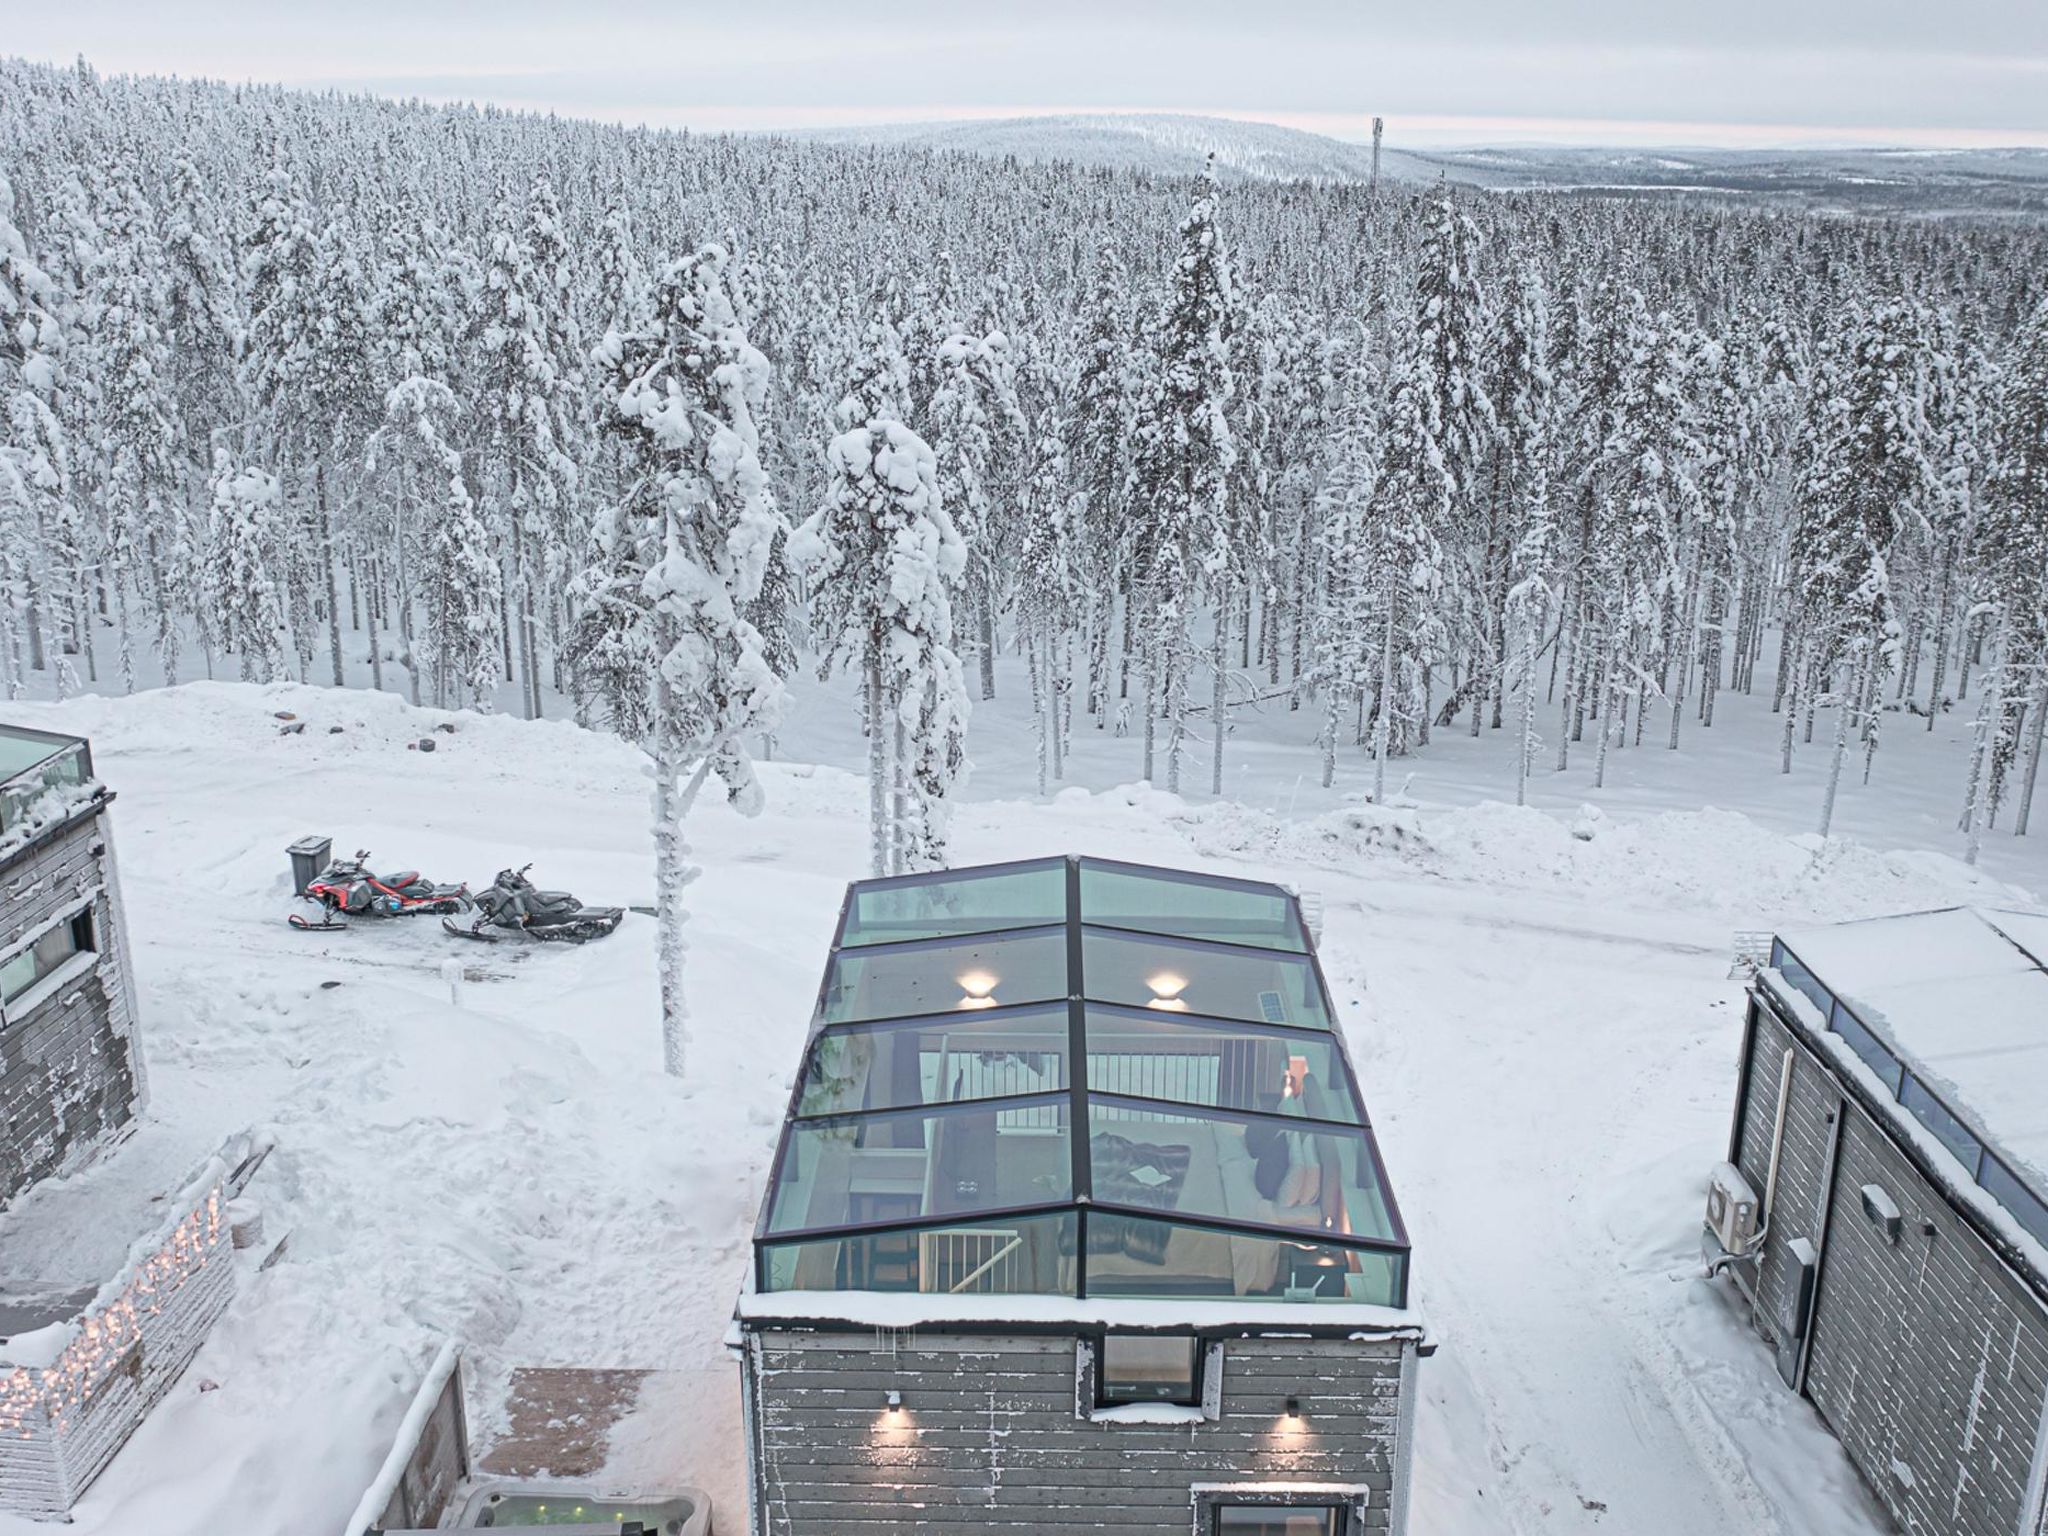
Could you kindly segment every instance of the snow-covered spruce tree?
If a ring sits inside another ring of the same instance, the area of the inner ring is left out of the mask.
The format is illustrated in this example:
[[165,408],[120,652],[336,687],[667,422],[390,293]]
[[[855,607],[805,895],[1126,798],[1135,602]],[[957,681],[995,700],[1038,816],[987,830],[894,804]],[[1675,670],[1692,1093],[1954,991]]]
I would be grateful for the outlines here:
[[1438,531],[1448,525],[1455,487],[1441,454],[1441,440],[1428,418],[1435,395],[1429,380],[1429,352],[1411,345],[1393,377],[1381,436],[1381,464],[1372,492],[1359,565],[1351,576],[1371,594],[1377,655],[1373,745],[1375,802],[1384,801],[1387,760],[1418,737],[1427,706],[1427,671],[1443,632],[1436,606],[1443,580],[1443,550]]
[[[1476,222],[1444,191],[1428,205],[1418,260],[1414,301],[1414,342],[1421,365],[1413,380],[1430,393],[1419,416],[1448,477],[1451,499],[1446,553],[1459,552],[1463,559],[1447,563],[1445,602],[1455,614],[1474,664],[1463,688],[1477,712],[1498,687],[1503,665],[1507,571],[1517,535],[1493,463],[1494,407],[1485,390],[1484,357],[1491,320],[1476,268],[1481,240]],[[1426,745],[1434,709],[1432,664],[1425,660],[1422,707],[1415,724],[1419,742]],[[1462,702],[1456,690],[1443,708],[1446,723]]]
[[[644,587],[656,528],[628,508],[639,458],[626,436],[608,432],[593,446],[583,484],[588,519],[581,566],[570,583],[576,613],[566,648],[578,721],[584,724],[603,723],[630,740],[647,740],[653,696],[653,640]],[[653,325],[653,290],[640,259],[630,211],[615,200],[600,225],[596,288],[591,307],[597,337],[589,364],[599,395],[606,391],[628,337],[642,335]]]
[[297,446],[286,450],[296,461],[311,466],[311,532],[319,575],[317,589],[325,616],[333,679],[337,687],[345,684],[338,573],[337,503],[344,499],[338,491],[353,481],[369,441],[385,418],[385,395],[377,386],[377,343],[371,329],[376,301],[366,242],[349,220],[332,220],[320,238],[312,308],[314,319],[297,385],[307,419],[286,435]]
[[100,220],[99,252],[88,272],[88,305],[93,317],[89,363],[102,407],[94,437],[95,485],[106,530],[107,569],[118,615],[118,656],[123,690],[133,693],[136,679],[129,592],[134,589],[156,617],[155,628],[167,677],[174,682],[190,542],[186,527],[178,416],[170,391],[170,345],[161,324],[168,302],[168,274],[152,213],[129,167],[117,167]]
[[[2028,717],[2014,834],[2027,833],[2048,719],[2048,300],[2042,300],[2022,326],[2004,370],[1994,412],[1994,432],[1978,547],[1988,586],[2004,625],[1999,692],[2002,699],[2017,699]],[[2014,711],[2001,708],[2001,720]]]
[[278,486],[276,477],[260,467],[239,465],[224,448],[216,452],[211,485],[211,516],[201,586],[221,645],[238,656],[242,680],[267,684],[287,676],[283,602],[274,573],[279,563]]
[[1830,400],[1824,436],[1802,473],[1799,489],[1800,520],[1792,546],[1811,687],[1832,676],[1837,709],[1836,736],[1818,830],[1824,838],[1830,829],[1842,764],[1854,722],[1868,713],[1882,679],[1897,659],[1900,630],[1891,594],[1889,563],[1903,522],[1923,514],[1932,480],[1925,452],[1919,326],[1909,306],[1890,300],[1873,305],[1858,318],[1851,336],[1837,395]]
[[372,470],[387,472],[407,502],[407,524],[418,530],[418,587],[424,610],[423,627],[414,642],[420,664],[431,673],[434,706],[491,709],[499,676],[501,593],[499,569],[487,530],[470,489],[463,456],[455,444],[463,408],[450,389],[438,381],[416,376],[394,387],[387,397],[385,423],[370,441],[369,460]]
[[1323,579],[1312,626],[1312,681],[1323,697],[1321,785],[1332,787],[1345,718],[1362,710],[1380,653],[1374,621],[1376,595],[1370,571],[1380,382],[1369,363],[1362,333],[1348,365],[1336,411],[1326,474],[1320,493]]
[[[201,574],[211,484],[213,433],[242,418],[236,367],[242,322],[231,245],[224,232],[211,188],[190,154],[180,154],[174,164],[162,216],[162,238],[168,278],[164,329],[170,351],[170,392],[176,417],[179,466],[183,481],[180,524],[189,540],[174,575],[182,577],[179,606],[189,613],[210,669],[212,654],[219,644],[210,605],[201,600]],[[165,653],[174,641],[175,630],[158,638],[168,681],[176,670]],[[173,615],[167,604],[159,618]]]
[[1021,643],[1026,653],[1036,739],[1038,794],[1046,795],[1052,781],[1064,777],[1065,733],[1071,678],[1071,639],[1087,583],[1078,558],[1084,547],[1083,523],[1084,497],[1072,489],[1065,456],[1065,428],[1057,413],[1057,392],[1050,380],[1039,380],[1042,387],[1034,391],[1041,409],[1026,438],[1030,469],[1023,485],[1020,508],[1023,528],[1017,547],[1017,605]]
[[1127,501],[1130,445],[1135,425],[1138,395],[1133,349],[1128,345],[1131,323],[1130,277],[1113,245],[1100,251],[1088,300],[1074,403],[1067,415],[1066,459],[1072,480],[1084,500],[1082,557],[1093,578],[1088,584],[1085,619],[1088,654],[1089,706],[1101,726],[1110,712],[1110,650],[1128,594],[1131,509]]
[[768,386],[769,364],[750,343],[727,294],[724,249],[709,244],[671,267],[658,285],[650,324],[631,335],[606,339],[596,360],[609,388],[604,429],[621,437],[632,471],[627,511],[654,529],[655,551],[645,579],[656,659],[650,749],[655,777],[654,825],[665,1068],[681,1076],[688,1042],[688,1015],[684,991],[686,891],[699,872],[690,862],[682,824],[710,776],[719,777],[731,803],[747,815],[757,813],[763,800],[745,737],[773,726],[783,689],[742,606],[759,595],[779,527],[759,461],[755,416]]
[[1156,722],[1163,710],[1167,721],[1166,786],[1177,793],[1186,727],[1186,700],[1195,651],[1189,624],[1210,577],[1228,566],[1228,483],[1236,452],[1227,417],[1233,384],[1227,357],[1226,334],[1233,297],[1230,267],[1215,224],[1217,185],[1212,158],[1182,225],[1165,308],[1151,335],[1155,365],[1140,409],[1128,494],[1139,514],[1131,555],[1138,621],[1143,626],[1146,684],[1144,769],[1148,779],[1153,775]]
[[998,331],[979,338],[963,334],[949,336],[937,347],[936,386],[926,414],[939,467],[941,498],[952,511],[968,549],[967,596],[973,611],[981,698],[993,700],[997,620],[1010,586],[1007,531],[1014,526],[1022,477],[1023,427],[1017,399],[1009,338]]
[[495,530],[505,559],[515,654],[525,715],[537,719],[543,706],[537,607],[550,615],[549,631],[559,634],[554,594],[566,576],[564,557],[571,544],[578,481],[580,354],[573,315],[568,254],[553,189],[542,176],[531,187],[521,225],[502,222],[490,233],[477,357],[479,375],[471,381],[481,417],[478,462],[486,523]]
[[63,298],[32,257],[15,221],[12,187],[0,169],[0,413],[0,579],[4,579],[9,656],[23,646],[27,654],[11,666],[8,679],[11,697],[28,671],[47,667],[49,607],[52,591],[48,562],[56,541],[52,533],[69,518],[71,498],[68,442],[54,403],[63,329],[55,311]]
[[826,500],[789,538],[789,556],[812,590],[811,615],[821,678],[836,670],[855,670],[861,679],[868,741],[872,870],[877,875],[944,866],[946,797],[964,764],[964,729],[968,707],[952,637],[951,589],[965,576],[968,552],[943,505],[936,455],[914,432],[890,416],[877,414],[865,423],[836,432],[827,448]]
[[[1503,530],[1513,530],[1502,643],[1490,647],[1510,659],[1495,692],[1496,711],[1505,695],[1519,693],[1519,735],[1516,777],[1518,806],[1526,803],[1526,784],[1537,745],[1535,718],[1538,660],[1549,641],[1546,632],[1559,603],[1554,578],[1550,492],[1556,425],[1556,391],[1549,358],[1548,304],[1541,274],[1526,263],[1516,274],[1501,315],[1499,367],[1494,392],[1498,428],[1493,494],[1502,507]],[[1475,703],[1473,734],[1479,734],[1479,711]]]
[[302,681],[310,663],[316,603],[313,592],[320,555],[313,521],[302,512],[305,497],[295,496],[295,481],[311,467],[320,427],[307,399],[307,377],[319,330],[318,298],[320,254],[306,205],[281,158],[264,177],[250,213],[242,244],[249,327],[242,388],[264,459],[278,476],[280,495],[280,555],[287,616]]
[[1623,745],[1632,704],[1638,738],[1667,642],[1666,616],[1680,586],[1676,554],[1698,514],[1699,492],[1692,473],[1699,451],[1692,436],[1684,387],[1687,352],[1670,315],[1651,312],[1641,294],[1632,289],[1626,295],[1619,370],[1597,475],[1593,590],[1604,644],[1601,733],[1594,784],[1602,788],[1610,747]]

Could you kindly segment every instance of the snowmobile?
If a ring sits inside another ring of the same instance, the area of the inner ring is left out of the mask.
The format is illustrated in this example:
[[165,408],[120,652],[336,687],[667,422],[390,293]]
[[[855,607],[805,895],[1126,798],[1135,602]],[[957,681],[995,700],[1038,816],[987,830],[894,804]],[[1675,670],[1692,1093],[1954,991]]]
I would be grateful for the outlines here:
[[337,860],[305,884],[303,899],[319,904],[322,915],[318,921],[296,911],[287,917],[293,927],[306,931],[333,931],[346,929],[352,916],[393,917],[433,913],[448,914],[467,910],[472,901],[466,884],[443,885],[424,879],[416,870],[380,875],[370,872],[367,850],[361,850],[351,859]]
[[579,943],[611,934],[623,920],[624,908],[585,906],[570,892],[537,890],[527,877],[531,863],[517,870],[501,870],[491,887],[475,895],[476,917],[465,925],[444,917],[443,927],[454,936],[489,942],[500,941],[493,928],[509,930],[537,940]]

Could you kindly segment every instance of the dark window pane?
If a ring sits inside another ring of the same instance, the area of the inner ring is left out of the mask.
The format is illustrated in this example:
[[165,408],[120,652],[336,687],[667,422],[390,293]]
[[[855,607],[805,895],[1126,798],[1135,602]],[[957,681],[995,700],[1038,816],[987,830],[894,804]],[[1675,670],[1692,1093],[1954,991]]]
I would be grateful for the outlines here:
[[1343,1536],[1342,1511],[1332,1507],[1318,1506],[1244,1505],[1218,1507],[1216,1527],[1219,1536]]
[[1103,1403],[1162,1402],[1189,1405],[1200,1403],[1199,1362],[1200,1342],[1191,1335],[1133,1335],[1112,1333],[1105,1337],[1098,1361],[1098,1396]]
[[1957,1158],[1968,1173],[1974,1177],[1982,1147],[1977,1138],[1958,1120],[1915,1078],[1907,1075],[1900,1096],[1900,1102],[1928,1127]]
[[1328,1029],[1329,1016],[1314,969],[1306,957],[1276,952],[1266,953],[1161,937],[1145,938],[1090,928],[1083,935],[1083,991],[1090,1000],[1139,1006],[1166,1013],[1187,1012],[1223,1018]]
[[1297,1114],[1256,1118],[1213,1112],[1183,1114],[1150,1109],[1091,1095],[1089,1102],[1091,1192],[1094,1201],[1195,1217],[1215,1217],[1320,1236],[1361,1236],[1393,1241],[1397,1236],[1365,1129],[1310,1123]]
[[951,1294],[1071,1294],[1076,1217],[1070,1212],[1000,1218],[988,1222],[764,1244],[762,1284],[767,1291],[899,1291]]
[[847,948],[905,940],[991,932],[1065,921],[1066,914],[1066,863],[1063,858],[960,874],[951,872],[904,877],[854,887],[838,944]]
[[1903,1069],[1898,1058],[1847,1009],[1836,1001],[1829,1018],[1830,1029],[1841,1036],[1895,1096],[1899,1091]]
[[1084,921],[1192,938],[1208,938],[1297,952],[1309,948],[1293,898],[1274,885],[1084,859],[1080,870],[1081,914]]
[[915,1023],[830,1027],[814,1038],[804,1070],[796,1113],[807,1116],[943,1103],[1056,1091],[1066,1087],[1069,1023],[1066,1004],[954,1013]]
[[94,952],[95,944],[90,909],[46,931],[33,943],[0,965],[0,1001],[14,1003],[78,954]]
[[826,1024],[949,1012],[969,1013],[990,1007],[1064,999],[1068,993],[1065,928],[1047,928],[1016,934],[835,952],[821,999],[822,1021]]
[[1405,1254],[1350,1248],[1305,1234],[1298,1239],[1229,1232],[1177,1221],[1120,1215],[1093,1208],[1088,1216],[1088,1292],[1091,1297],[1172,1298],[1234,1298],[1294,1302],[1325,1302],[1395,1306],[1403,1303]]
[[1792,987],[1813,1002],[1825,1020],[1835,1003],[1832,995],[1794,955],[1780,943],[1774,943],[1774,955],[1778,971]]
[[877,1115],[849,1121],[797,1121],[790,1124],[771,1196],[768,1231],[779,1234],[823,1228],[884,1223],[1059,1202],[1072,1198],[1066,1099],[1046,1098],[999,1107],[958,1106],[932,1112]]
[[1979,1181],[1984,1189],[1995,1197],[2024,1229],[2043,1243],[2048,1243],[2048,1204],[2030,1188],[2025,1185],[1994,1157],[1987,1156],[1983,1160]]
[[1321,1038],[1158,1011],[1091,1005],[1086,1012],[1088,1087],[1102,1091],[1234,1109],[1280,1111],[1288,1100],[1298,1100],[1308,1117],[1358,1123],[1364,1119],[1362,1103],[1333,1035]]

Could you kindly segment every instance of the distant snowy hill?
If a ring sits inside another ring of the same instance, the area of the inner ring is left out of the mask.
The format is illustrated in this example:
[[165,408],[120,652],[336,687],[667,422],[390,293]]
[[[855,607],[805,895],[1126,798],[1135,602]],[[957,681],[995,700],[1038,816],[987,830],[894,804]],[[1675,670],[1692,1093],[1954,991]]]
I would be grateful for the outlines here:
[[810,137],[835,141],[916,147],[1018,159],[1035,163],[1059,161],[1181,175],[1199,170],[1212,151],[1224,176],[1271,180],[1365,181],[1370,177],[1371,147],[1272,124],[1182,115],[1105,113],[875,126],[814,132]]
[[[1924,215],[1959,213],[2048,217],[2048,150],[2023,148],[1940,151],[1905,149],[1807,150],[1731,150],[1532,147],[1421,150],[1398,147],[1398,124],[1392,124],[1382,163],[1383,178],[1403,183],[1452,182],[1495,189],[1715,198],[1780,204],[1827,211]],[[1226,178],[1363,182],[1371,176],[1371,147],[1272,124],[1184,115],[1105,113],[893,125],[817,131],[807,136],[839,142],[906,146],[1042,162],[1061,161],[1174,175],[1194,173],[1212,151]]]

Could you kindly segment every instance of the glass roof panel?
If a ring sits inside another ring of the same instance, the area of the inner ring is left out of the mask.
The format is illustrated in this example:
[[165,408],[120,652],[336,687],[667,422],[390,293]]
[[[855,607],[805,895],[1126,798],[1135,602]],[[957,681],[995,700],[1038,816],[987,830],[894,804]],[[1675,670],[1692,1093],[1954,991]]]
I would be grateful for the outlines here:
[[1090,1089],[1197,1105],[1281,1113],[1287,1101],[1297,1101],[1308,1117],[1362,1124],[1364,1108],[1334,1034],[1314,1035],[1154,1010],[1091,1004],[1086,1011],[1087,1078]]
[[1191,1296],[1404,1306],[1407,1254],[1365,1250],[1335,1242],[1316,1232],[1293,1238],[1232,1232],[1171,1220],[1098,1212],[1090,1212],[1088,1223],[1087,1291],[1090,1297],[1159,1298],[1185,1300]]
[[1164,1012],[1190,1012],[1221,1018],[1326,1029],[1331,1025],[1319,979],[1308,956],[1088,928],[1083,932],[1083,991],[1090,1000],[1134,1005]]
[[834,952],[820,1002],[820,1022],[830,1024],[956,1011],[971,1012],[993,1007],[1065,998],[1069,990],[1064,926],[969,938],[937,940]]
[[1065,921],[1067,905],[1066,860],[1058,858],[962,871],[943,871],[856,884],[851,890],[837,943],[844,948],[919,939],[984,933]]
[[1089,1098],[1089,1157],[1093,1199],[1099,1204],[1143,1207],[1167,1215],[1211,1217],[1306,1233],[1400,1241],[1367,1130],[1318,1123],[1291,1130],[1286,1122],[1299,1113],[1257,1118],[1210,1111],[1179,1113],[1091,1094]]
[[806,1060],[795,1111],[802,1117],[1057,1091],[1068,1085],[1069,1016],[1066,1003],[946,1013],[917,1020],[827,1028],[814,1038]]
[[993,1104],[962,1104],[921,1112],[891,1113],[838,1121],[794,1121],[788,1126],[772,1189],[766,1232],[779,1236],[809,1230],[961,1216],[972,1213],[1070,1201],[1073,1195],[1067,1097],[1052,1096]]
[[1080,865],[1081,918],[1088,922],[1196,939],[1212,939],[1302,953],[1309,948],[1294,899],[1278,886],[1211,875],[1086,859]]

